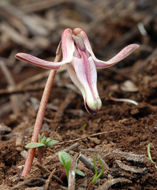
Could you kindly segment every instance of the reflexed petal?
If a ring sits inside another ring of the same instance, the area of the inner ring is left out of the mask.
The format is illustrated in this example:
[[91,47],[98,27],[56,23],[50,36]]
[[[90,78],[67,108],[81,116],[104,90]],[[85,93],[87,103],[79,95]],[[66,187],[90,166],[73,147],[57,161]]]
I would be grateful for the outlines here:
[[[81,92],[83,91],[84,100],[85,106],[88,112],[93,113],[93,112],[97,112],[101,107],[101,101],[98,94],[97,89],[96,83],[97,81],[97,75],[95,66],[94,62],[88,62],[91,60],[87,58],[87,60],[83,60],[83,58],[74,57],[72,64],[74,68],[76,75],[76,77],[81,85],[81,88],[77,85],[81,91]],[[83,86],[83,90],[82,88]],[[84,62],[85,61],[87,62]]]
[[74,29],[74,30],[76,34],[82,36],[82,37],[84,40],[85,45],[88,52],[89,52],[93,59],[95,63],[97,68],[105,68],[110,67],[115,64],[126,58],[128,56],[140,46],[137,44],[131,44],[122,49],[118,54],[109,60],[107,61],[102,61],[96,58],[91,47],[89,40],[85,32],[79,28],[78,28]]
[[97,68],[106,68],[110,67],[124,59],[137,49],[139,46],[140,45],[135,44],[131,44],[129,45],[124,48],[116,55],[114,57],[107,61],[102,61],[98,59],[95,57],[93,57],[94,60]]
[[29,54],[23,53],[17,53],[16,56],[17,59],[27,62],[40,67],[47,69],[59,69],[60,66],[70,62],[70,60],[64,60],[60,62],[54,62],[46,61],[36,57]]

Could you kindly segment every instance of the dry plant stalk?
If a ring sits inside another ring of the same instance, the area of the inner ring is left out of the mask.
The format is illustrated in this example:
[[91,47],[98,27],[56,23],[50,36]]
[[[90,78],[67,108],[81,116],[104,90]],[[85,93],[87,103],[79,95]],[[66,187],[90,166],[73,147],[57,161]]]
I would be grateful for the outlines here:
[[[51,70],[47,81],[45,86],[44,90],[40,104],[36,119],[35,126],[34,124],[34,129],[32,137],[31,142],[37,142],[38,140],[38,136],[40,132],[42,125],[43,120],[49,96],[50,96],[51,88],[53,84],[54,79],[56,72],[56,70]],[[23,177],[27,177],[25,176],[29,173],[32,166],[33,161],[35,154],[35,148],[33,148],[28,151],[28,156],[26,160],[24,168],[22,174]],[[56,54],[56,57],[54,61],[56,62],[60,61],[61,57],[60,53],[58,51]]]

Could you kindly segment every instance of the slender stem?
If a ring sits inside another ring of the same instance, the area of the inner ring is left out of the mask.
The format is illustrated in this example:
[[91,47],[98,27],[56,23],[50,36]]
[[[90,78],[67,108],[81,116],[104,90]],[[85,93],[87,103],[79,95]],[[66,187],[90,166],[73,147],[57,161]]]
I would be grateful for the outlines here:
[[[44,117],[47,104],[48,100],[50,94],[54,79],[56,72],[55,70],[51,70],[49,74],[48,79],[46,83],[42,97],[38,111],[35,123],[33,132],[31,141],[33,142],[37,142],[38,140],[38,136],[40,132],[42,125]],[[24,168],[22,174],[23,177],[27,177],[25,176],[29,173],[32,166],[33,161],[35,154],[35,148],[28,150],[28,156],[26,160]],[[60,59],[60,55],[57,54],[55,60],[53,61],[58,62]]]

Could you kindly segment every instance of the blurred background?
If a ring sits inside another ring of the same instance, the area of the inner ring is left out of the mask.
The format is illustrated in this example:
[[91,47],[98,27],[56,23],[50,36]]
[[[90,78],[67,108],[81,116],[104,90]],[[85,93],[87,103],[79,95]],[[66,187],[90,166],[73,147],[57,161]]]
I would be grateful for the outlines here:
[[[22,96],[17,102],[17,97],[14,97],[9,100],[9,96],[5,97],[3,96],[11,93],[19,93],[23,88],[26,91],[41,91],[44,86],[45,80],[39,84],[39,80],[47,78],[48,74],[45,70],[32,66],[32,65],[15,60],[15,54],[19,52],[26,52],[44,59],[50,60],[54,59],[57,46],[61,38],[61,34],[65,28],[71,28],[80,27],[86,32],[91,42],[94,51],[97,57],[104,60],[109,58],[119,51],[126,45],[132,43],[137,43],[141,45],[139,52],[118,64],[115,68],[123,68],[132,67],[136,60],[145,60],[153,52],[156,47],[157,41],[157,5],[156,0],[89,0],[80,1],[78,0],[69,0],[65,1],[61,0],[0,0],[0,77],[0,94],[2,97],[0,100],[1,107],[0,116],[1,117],[9,113],[18,113],[23,109],[24,109],[21,103],[26,101],[29,96]],[[38,76],[37,79],[29,78],[37,74],[43,72],[43,76]],[[60,78],[56,78],[59,85]],[[124,75],[127,75],[127,69],[125,71]],[[33,85],[35,81],[34,87],[28,85]],[[140,62],[139,66],[144,63]],[[64,81],[68,81],[67,77]],[[100,77],[103,82],[104,79]]]
[[[117,52],[126,45],[130,43],[139,43],[141,47],[139,54],[118,64],[119,68],[130,66],[133,62],[139,58],[144,60],[152,51],[156,47],[157,39],[157,5],[156,0],[94,0],[86,0],[82,1],[76,0],[23,0],[0,0],[0,60],[1,66],[0,73],[1,77],[0,84],[0,89],[13,88],[17,87],[25,79],[43,71],[43,69],[35,68],[31,65],[15,60],[15,54],[18,52],[26,52],[47,60],[53,60],[57,46],[60,40],[61,34],[65,28],[72,28],[79,27],[83,29],[88,35],[94,50],[96,56],[102,59],[107,59]],[[0,99],[1,109],[6,102]],[[4,109],[4,113],[10,111],[9,106]],[[11,76],[8,78],[7,70]],[[2,90],[1,95],[6,93]],[[1,117],[3,113],[1,110],[0,115]]]
[[[28,64],[15,59],[15,54],[19,52],[25,52],[47,60],[54,60],[56,49],[60,41],[62,32],[67,28],[71,28],[80,27],[86,32],[89,38],[96,56],[101,59],[106,60],[110,58],[131,42],[140,44],[140,48],[127,58],[112,68],[98,71],[98,90],[103,103],[102,109],[96,115],[92,116],[87,113],[84,107],[82,98],[78,90],[71,81],[66,71],[60,72],[56,74],[53,90],[46,111],[42,132],[47,136],[62,142],[72,139],[76,139],[83,135],[88,136],[86,135],[107,131],[106,134],[86,139],[79,141],[82,147],[89,148],[105,149],[107,147],[128,152],[130,151],[140,154],[146,154],[146,147],[151,141],[155,148],[157,144],[157,140],[156,136],[157,128],[156,118],[157,114],[157,0],[45,0],[0,0],[0,143],[0,147],[1,151],[0,156],[0,188],[5,189],[2,183],[12,186],[16,185],[18,179],[21,172],[18,166],[24,164],[25,157],[22,155],[24,145],[29,142],[31,135],[37,111],[49,71]],[[150,163],[149,168],[151,172],[146,174],[141,180],[131,172],[125,177],[132,180],[133,184],[133,189],[156,189],[156,176],[154,167]],[[128,98],[136,101],[140,104],[137,106],[125,103],[113,102],[108,96],[112,93],[113,97]],[[112,161],[114,158],[108,162],[114,171],[121,172]],[[125,173],[121,173],[111,172],[112,177],[125,176]],[[152,155],[154,160],[157,158],[157,151],[154,147]],[[34,173],[35,178],[39,176],[40,170],[37,168]],[[45,165],[48,169],[55,165]],[[52,155],[53,148],[47,155]],[[89,172],[87,177],[91,178],[91,172]],[[137,163],[137,167],[145,166]],[[56,171],[60,174],[61,168]],[[51,189],[60,189],[55,187]]]
[[[38,103],[38,99],[31,100],[32,96],[30,92],[41,92],[44,87],[45,81],[48,75],[47,71],[15,59],[15,54],[19,52],[26,52],[47,60],[54,60],[56,49],[61,38],[61,35],[65,28],[71,28],[80,27],[86,32],[89,38],[96,56],[101,59],[106,60],[117,53],[128,44],[132,43],[136,43],[140,44],[140,49],[131,56],[110,69],[110,75],[104,75],[104,71],[99,71],[98,86],[101,83],[106,92],[110,91],[104,77],[111,79],[112,74],[112,79],[120,83],[119,78],[114,75],[120,72],[124,78],[129,76],[135,80],[135,74],[144,68],[144,61],[146,65],[151,58],[155,56],[157,52],[156,48],[157,40],[157,0],[86,0],[82,1],[76,0],[24,0],[0,0],[0,77],[0,103],[1,105],[0,116],[4,121],[11,112],[17,114],[29,107],[29,101],[35,101],[34,106]],[[57,86],[72,85],[70,80],[67,74],[61,73],[56,78]],[[40,99],[41,93],[35,93],[34,96]],[[99,96],[104,97],[103,88]],[[65,98],[65,93],[68,89],[61,93]],[[135,73],[132,77],[130,72]],[[12,94],[18,94],[16,95],[9,96]],[[75,88],[73,85],[71,88]]]

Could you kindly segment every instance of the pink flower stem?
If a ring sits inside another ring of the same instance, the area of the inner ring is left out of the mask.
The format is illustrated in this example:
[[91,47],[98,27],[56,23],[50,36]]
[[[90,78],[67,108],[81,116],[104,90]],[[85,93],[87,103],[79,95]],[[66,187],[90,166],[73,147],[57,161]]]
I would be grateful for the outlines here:
[[[46,83],[42,97],[38,111],[36,119],[32,136],[31,142],[37,142],[38,140],[38,136],[42,127],[42,125],[44,117],[47,104],[49,96],[50,96],[51,90],[53,83],[56,72],[56,70],[51,70],[49,74],[48,79]],[[35,148],[28,150],[28,155],[26,160],[22,174],[22,177],[26,177],[27,173],[28,175],[31,169],[35,154]],[[60,61],[60,54],[56,54],[56,57],[54,61],[56,62]]]

